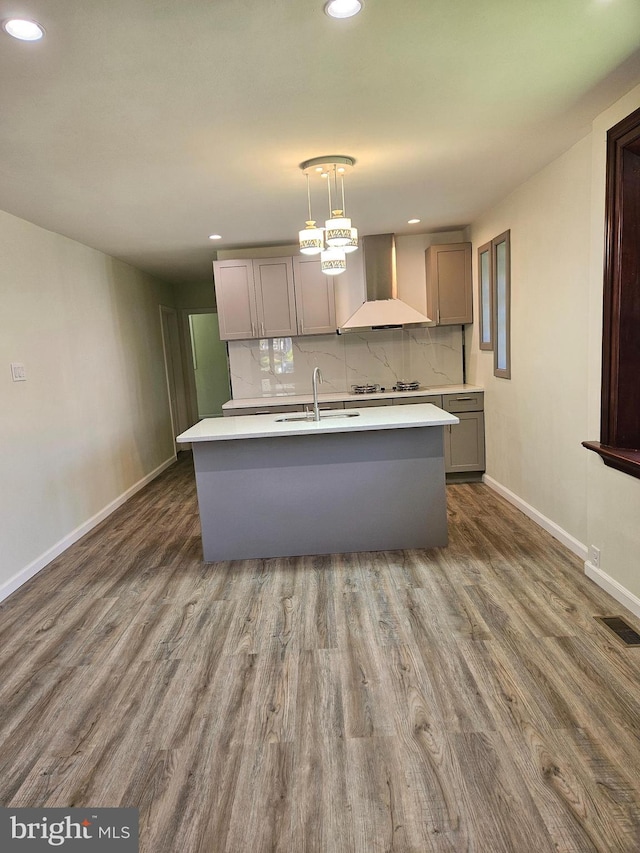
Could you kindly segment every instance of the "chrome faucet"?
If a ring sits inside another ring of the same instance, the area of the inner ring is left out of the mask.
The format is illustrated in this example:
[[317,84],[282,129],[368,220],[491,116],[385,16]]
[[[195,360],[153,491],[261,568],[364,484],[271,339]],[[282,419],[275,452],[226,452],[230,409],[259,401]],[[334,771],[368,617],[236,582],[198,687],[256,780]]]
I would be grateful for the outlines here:
[[312,381],[313,395],[313,421],[320,421],[320,414],[318,400],[318,388],[317,390],[318,381],[323,382],[322,374],[320,368],[316,366],[313,371]]

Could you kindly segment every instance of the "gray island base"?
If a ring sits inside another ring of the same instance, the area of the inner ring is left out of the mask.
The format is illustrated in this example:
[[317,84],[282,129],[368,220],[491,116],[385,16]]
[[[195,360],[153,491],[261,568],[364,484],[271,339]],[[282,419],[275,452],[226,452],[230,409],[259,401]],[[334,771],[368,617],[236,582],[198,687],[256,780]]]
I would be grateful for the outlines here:
[[[429,405],[444,417],[439,423],[426,426],[271,435],[230,440],[193,440],[193,447],[204,556],[206,562],[240,559],[437,547],[447,545],[447,530],[442,421],[455,423],[457,419]],[[179,439],[189,440],[189,430]]]

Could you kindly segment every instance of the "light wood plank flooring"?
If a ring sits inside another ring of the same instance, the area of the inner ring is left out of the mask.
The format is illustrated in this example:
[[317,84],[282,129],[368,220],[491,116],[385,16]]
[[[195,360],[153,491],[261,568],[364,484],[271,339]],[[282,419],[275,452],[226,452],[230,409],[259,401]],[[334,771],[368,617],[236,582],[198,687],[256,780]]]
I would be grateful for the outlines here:
[[488,488],[477,484],[449,486],[450,546],[445,549],[203,564],[200,557],[199,525],[191,460],[185,457],[0,606],[0,804],[7,806],[132,806],[140,808],[143,853],[334,853],[404,851],[415,853],[581,853],[640,850],[640,649],[625,649],[593,616],[620,613],[620,606],[583,576],[581,562]]

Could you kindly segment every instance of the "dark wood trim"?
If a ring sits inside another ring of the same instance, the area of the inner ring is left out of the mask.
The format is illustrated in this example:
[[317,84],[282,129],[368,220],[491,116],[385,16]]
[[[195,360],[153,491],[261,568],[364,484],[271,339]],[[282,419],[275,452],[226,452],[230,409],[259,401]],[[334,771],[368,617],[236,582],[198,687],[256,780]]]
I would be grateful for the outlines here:
[[595,441],[585,441],[581,444],[587,449],[596,452],[607,466],[623,472],[640,479],[640,450],[631,450],[614,447],[610,447]]
[[[636,241],[635,235],[626,235],[625,212],[630,216],[629,204],[625,205],[623,177],[624,152],[640,139],[640,108],[609,130],[607,137],[607,156],[603,309],[602,385],[601,396],[601,443],[607,446],[633,448],[638,442],[638,436],[629,435],[628,399],[632,394],[632,388],[621,387],[621,379],[631,370],[637,377],[640,372],[640,362],[630,365],[627,360],[635,355],[624,349],[624,341],[629,335],[634,338],[637,325],[637,313],[634,309],[636,282],[622,266],[628,264],[631,255],[635,255],[635,266],[637,262],[638,249],[627,245]],[[623,259],[623,243],[626,252]]]
[[640,244],[637,239],[640,223],[640,108],[608,130],[607,139],[603,305],[601,411],[600,442],[584,441],[583,446],[599,454],[606,465],[640,479],[640,373],[640,343],[637,332],[640,321],[640,299],[638,295],[638,281],[640,274]]
[[[479,328],[479,349],[487,351],[493,350],[493,287],[492,283],[493,279],[492,266],[492,243],[489,241],[477,249],[478,300]],[[489,304],[489,319],[488,330],[484,327],[484,301],[482,271],[482,255],[487,253],[489,261],[489,290],[488,294]],[[485,331],[488,331],[488,340],[484,340]]]

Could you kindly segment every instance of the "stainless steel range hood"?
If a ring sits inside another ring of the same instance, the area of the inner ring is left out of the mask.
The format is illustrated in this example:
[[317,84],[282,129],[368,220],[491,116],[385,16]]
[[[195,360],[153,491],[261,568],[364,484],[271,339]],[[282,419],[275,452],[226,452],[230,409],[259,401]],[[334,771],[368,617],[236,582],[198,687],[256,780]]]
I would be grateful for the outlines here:
[[364,258],[366,293],[366,300],[339,328],[338,332],[346,332],[356,330],[365,330],[424,326],[431,322],[428,317],[397,298],[396,260],[395,239],[393,234],[364,236],[361,241]]

